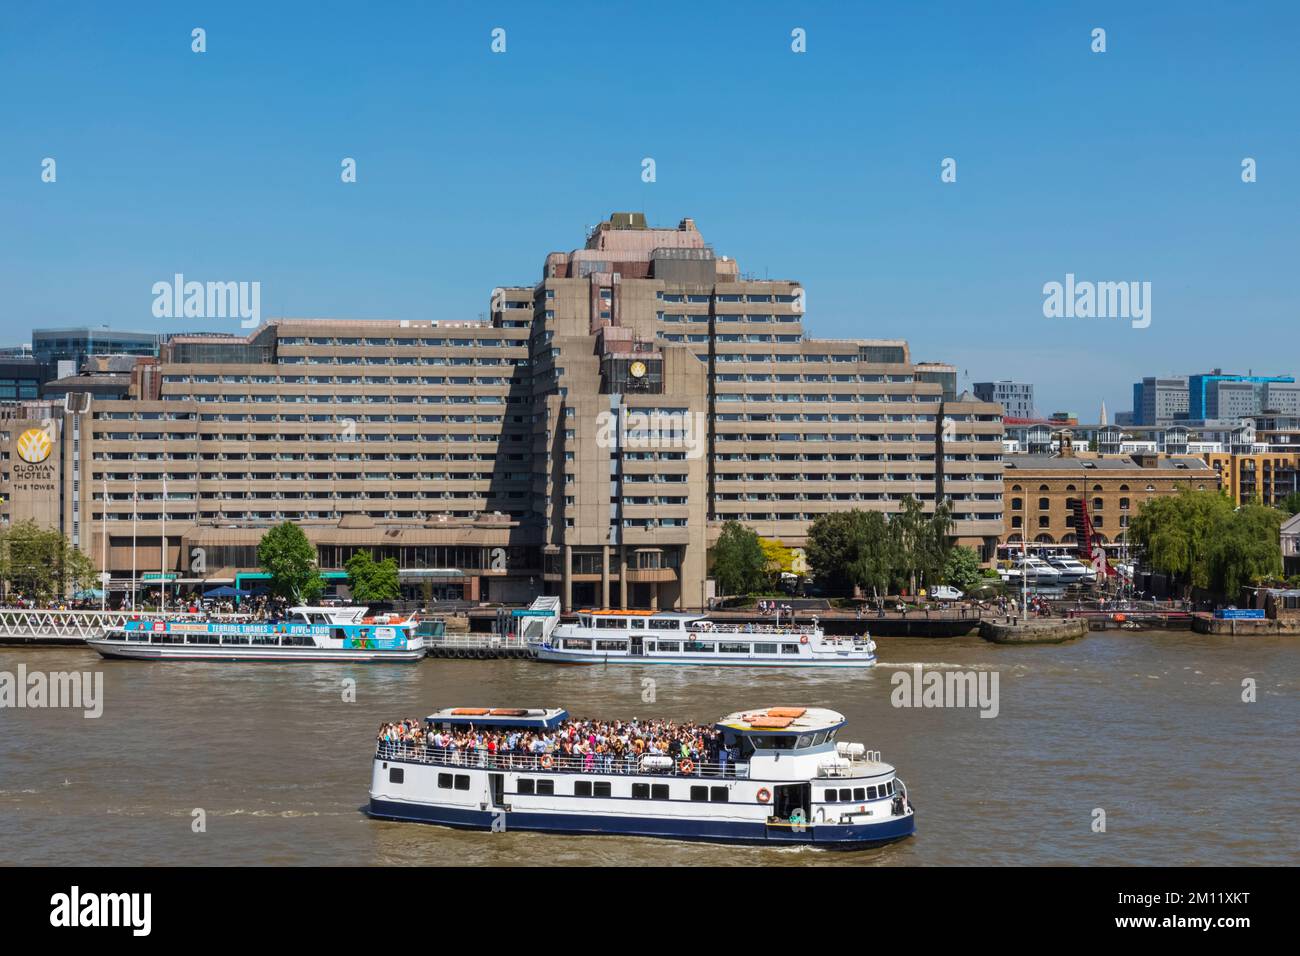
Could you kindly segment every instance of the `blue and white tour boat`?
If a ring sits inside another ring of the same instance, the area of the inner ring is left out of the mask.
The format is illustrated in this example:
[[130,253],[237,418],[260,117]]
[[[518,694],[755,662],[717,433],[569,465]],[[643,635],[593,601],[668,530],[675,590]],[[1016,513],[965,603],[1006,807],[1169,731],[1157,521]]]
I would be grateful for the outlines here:
[[366,607],[327,607],[305,606],[291,608],[285,620],[260,622],[211,622],[189,617],[166,620],[127,620],[123,625],[106,629],[101,637],[88,639],[86,643],[106,658],[144,660],[237,661],[284,661],[409,662],[421,660],[428,651],[415,616],[384,615],[370,616]]
[[586,664],[624,663],[766,667],[783,666],[866,668],[876,665],[876,644],[868,635],[827,636],[814,618],[812,624],[716,623],[703,614],[638,610],[587,610],[579,611],[576,623],[558,623],[529,644],[538,660],[559,663]]
[[736,712],[711,725],[675,724],[664,721],[573,721],[563,709],[470,708],[440,709],[423,720],[404,720],[382,727],[373,762],[368,811],[375,818],[496,831],[522,830],[574,834],[646,836],[727,843],[857,849],[905,838],[914,832],[914,812],[905,787],[892,766],[863,744],[837,739],[846,721],[841,714],[822,708],[774,707]]

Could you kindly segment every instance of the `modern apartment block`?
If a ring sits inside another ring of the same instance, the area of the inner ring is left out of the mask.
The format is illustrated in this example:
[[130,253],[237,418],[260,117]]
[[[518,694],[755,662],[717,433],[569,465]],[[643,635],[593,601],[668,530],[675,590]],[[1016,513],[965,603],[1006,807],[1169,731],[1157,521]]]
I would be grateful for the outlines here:
[[1004,381],[975,383],[973,387],[975,396],[982,401],[991,402],[1001,405],[1007,418],[1028,420],[1035,418],[1034,389],[1033,384],[1002,380]]
[[32,336],[32,353],[37,361],[48,367],[51,379],[76,375],[90,356],[111,355],[157,356],[163,336],[156,333],[113,330],[105,326],[49,329],[34,329]]
[[1267,412],[1294,414],[1300,411],[1300,386],[1292,376],[1265,376],[1226,374],[1220,368],[1208,373],[1189,376],[1189,419],[1231,420]]
[[[104,552],[115,579],[130,575],[133,528],[137,576],[162,564],[163,515],[168,539],[166,567],[181,580],[246,582],[257,569],[256,544],[267,528],[285,519],[300,523],[317,547],[322,568],[336,574],[358,548],[396,558],[410,593],[516,603],[539,593],[559,594],[565,606],[698,607],[707,599],[707,552],[727,519],[799,547],[817,514],[856,507],[894,512],[906,495],[951,502],[955,537],[991,558],[1003,529],[1001,409],[955,389],[955,367],[913,362],[905,341],[808,339],[803,322],[803,291],[795,281],[749,279],[729,257],[715,255],[689,218],[669,229],[648,228],[642,215],[624,213],[598,225],[580,250],[548,255],[538,284],[495,289],[488,319],[478,322],[279,320],[244,337],[176,336],[163,346],[157,368],[132,386],[132,398],[10,410],[0,425],[4,517],[57,524],[98,561]],[[45,445],[31,430],[45,430],[51,449],[36,463],[32,450]]]
[[1188,381],[1187,377],[1147,377],[1133,386],[1133,424],[1153,426],[1187,419],[1189,406]]

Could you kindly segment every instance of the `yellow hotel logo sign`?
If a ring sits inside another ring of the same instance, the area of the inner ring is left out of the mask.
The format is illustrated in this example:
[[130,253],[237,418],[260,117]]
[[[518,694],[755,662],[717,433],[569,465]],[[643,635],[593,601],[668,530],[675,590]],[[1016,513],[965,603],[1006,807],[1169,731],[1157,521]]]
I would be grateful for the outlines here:
[[53,447],[50,435],[42,428],[31,428],[21,434],[16,442],[16,450],[19,457],[24,461],[31,464],[38,464],[44,462],[50,455]]

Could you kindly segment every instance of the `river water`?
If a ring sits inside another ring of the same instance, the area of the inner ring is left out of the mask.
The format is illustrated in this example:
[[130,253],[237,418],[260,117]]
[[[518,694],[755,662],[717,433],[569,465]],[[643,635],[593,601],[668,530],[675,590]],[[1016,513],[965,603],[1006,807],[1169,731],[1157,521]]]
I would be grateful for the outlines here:
[[[1300,819],[1294,794],[1300,721],[1300,648],[1293,638],[1231,638],[1182,633],[1112,631],[1060,646],[995,646],[977,639],[880,639],[881,666],[869,672],[678,667],[563,667],[524,661],[429,660],[417,665],[310,665],[105,662],[84,649],[0,648],[0,671],[103,671],[104,711],[97,720],[73,710],[0,709],[0,864],[279,864],[572,865],[705,864],[882,865],[905,864],[1300,864]],[[577,716],[711,720],[729,711],[776,704],[818,705],[842,711],[850,721],[841,739],[861,740],[897,766],[917,808],[918,833],[902,843],[855,853],[717,846],[645,839],[451,831],[433,826],[372,821],[364,815],[374,734],[381,721],[450,706],[564,706]],[[982,719],[976,709],[894,707],[890,675],[919,662],[927,668],[985,671],[998,674],[998,716]],[[1256,702],[1241,700],[1246,677],[1256,681]],[[642,703],[643,678],[653,679],[655,703]],[[194,810],[202,809],[207,829],[193,832]],[[355,679],[355,702],[345,702],[345,679]],[[1105,832],[1094,832],[1095,810],[1105,811]]]

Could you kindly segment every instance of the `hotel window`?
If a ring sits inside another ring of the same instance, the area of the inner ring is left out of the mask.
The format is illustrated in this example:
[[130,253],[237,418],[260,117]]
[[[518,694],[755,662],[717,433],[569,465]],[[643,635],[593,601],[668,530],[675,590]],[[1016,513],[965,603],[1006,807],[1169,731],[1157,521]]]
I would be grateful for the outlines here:
[[1050,502],[1048,498],[1044,497],[1040,497],[1038,500],[1038,506],[1039,510],[1048,510],[1050,507]]

